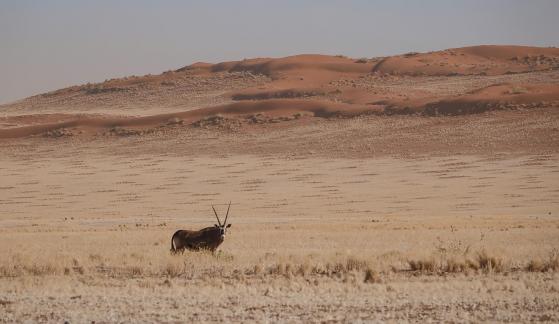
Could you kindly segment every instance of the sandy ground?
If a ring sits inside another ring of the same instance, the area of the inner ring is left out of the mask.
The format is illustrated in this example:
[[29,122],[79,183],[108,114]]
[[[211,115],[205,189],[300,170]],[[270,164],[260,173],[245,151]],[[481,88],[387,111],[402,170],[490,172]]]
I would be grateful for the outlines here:
[[[389,283],[371,284],[359,283],[344,283],[337,280],[328,280],[315,284],[299,279],[276,279],[272,282],[214,283],[199,284],[179,279],[132,279],[124,280],[104,279],[102,284],[92,284],[90,280],[71,278],[63,280],[48,278],[36,283],[22,283],[22,278],[3,284],[3,298],[8,298],[11,303],[3,305],[3,321],[30,321],[50,322],[66,320],[73,322],[113,322],[130,320],[144,322],[174,322],[195,321],[212,322],[223,321],[246,322],[421,322],[429,321],[444,322],[557,322],[558,287],[556,275],[530,274],[475,278],[460,276],[452,276],[441,279],[429,278],[417,279],[395,278]],[[33,286],[34,291],[22,287]]]
[[[102,138],[94,142],[71,139],[39,139],[4,143],[0,162],[2,177],[0,254],[2,261],[1,296],[4,321],[162,321],[278,321],[282,322],[361,321],[557,321],[559,279],[556,273],[524,272],[530,260],[547,260],[559,245],[559,184],[558,154],[545,152],[474,155],[464,154],[426,154],[416,157],[382,155],[370,156],[327,157],[321,154],[291,155],[280,150],[270,154],[274,141],[260,154],[237,154],[234,147],[224,153],[192,154],[192,146],[177,150],[175,134],[152,138]],[[177,228],[200,228],[215,223],[210,206],[215,203],[222,214],[228,201],[232,199],[231,229],[217,257],[192,255],[170,256],[170,237]],[[474,258],[482,250],[503,260],[506,270],[491,272],[477,270],[455,273],[409,272],[409,260],[426,260],[468,255]],[[213,141],[203,129],[192,140],[194,147]],[[369,268],[379,277],[371,283],[363,281]],[[315,269],[333,269],[339,265],[346,270],[321,272]],[[349,267],[353,259],[364,266]]]
[[[390,58],[354,60],[342,57],[306,56],[194,65],[155,76],[133,77],[64,89],[0,107],[0,231],[0,322],[409,322],[559,322],[559,106],[557,49],[483,46],[421,54],[410,53]],[[210,207],[214,205],[222,216],[231,200],[231,227],[217,253],[192,252],[176,255],[169,253],[171,235],[178,229],[198,229],[216,223]],[[401,106],[430,108],[425,102],[454,109],[455,114],[425,114],[420,111],[385,110],[399,100]],[[362,106],[376,113],[337,114],[335,109]],[[17,132],[24,127],[40,126],[39,132]],[[380,109],[371,100],[390,100]],[[263,106],[270,115],[254,114]]]

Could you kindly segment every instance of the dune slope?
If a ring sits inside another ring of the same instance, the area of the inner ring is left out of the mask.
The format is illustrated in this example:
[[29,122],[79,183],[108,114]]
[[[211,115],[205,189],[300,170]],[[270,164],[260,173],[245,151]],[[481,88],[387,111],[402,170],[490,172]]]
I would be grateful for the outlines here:
[[280,58],[260,58],[214,64],[196,63],[177,70],[160,74],[108,80],[102,83],[75,86],[27,98],[15,103],[0,106],[0,138],[14,138],[42,134],[62,129],[74,128],[73,134],[94,133],[117,127],[139,128],[143,131],[171,124],[190,125],[232,123],[238,125],[288,121],[305,116],[325,118],[338,117],[352,117],[365,114],[387,115],[400,114],[411,114],[432,116],[472,114],[495,110],[557,107],[559,102],[559,49],[519,46],[475,46],[425,53],[411,53],[383,58],[353,59],[341,56],[313,55],[299,55]]

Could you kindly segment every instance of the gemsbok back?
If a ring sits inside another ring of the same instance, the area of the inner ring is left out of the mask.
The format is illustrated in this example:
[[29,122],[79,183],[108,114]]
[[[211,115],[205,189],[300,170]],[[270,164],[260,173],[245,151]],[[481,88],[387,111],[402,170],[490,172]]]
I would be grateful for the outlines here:
[[203,250],[207,250],[214,252],[223,241],[227,230],[232,224],[227,224],[227,220],[231,204],[231,201],[228,207],[226,216],[222,225],[213,204],[212,208],[217,219],[218,224],[216,224],[212,227],[207,227],[200,230],[179,230],[174,233],[171,240],[171,253],[184,252],[185,249],[196,251]]

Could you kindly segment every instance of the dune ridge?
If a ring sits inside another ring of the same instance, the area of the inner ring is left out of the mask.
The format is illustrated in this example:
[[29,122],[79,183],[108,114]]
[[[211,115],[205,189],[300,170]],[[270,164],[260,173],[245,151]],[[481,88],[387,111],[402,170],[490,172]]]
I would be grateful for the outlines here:
[[[206,119],[218,117],[209,124],[227,122],[219,118],[229,119],[236,124],[246,124],[288,121],[305,116],[323,118],[342,117],[347,118],[367,114],[381,115],[408,114],[429,116],[470,114],[496,110],[557,107],[559,100],[559,49],[537,47],[484,45],[424,53],[410,53],[382,58],[366,58],[354,59],[342,56],[306,54],[279,58],[259,58],[213,64],[199,62],[174,71],[168,71],[161,74],[108,80],[102,83],[75,86],[31,97],[12,104],[0,105],[0,111],[5,115],[0,121],[0,138],[16,138],[48,133],[61,129],[78,129],[79,134],[120,127],[147,129],[176,124],[193,125],[208,124]],[[63,135],[67,133],[55,131],[55,135]],[[441,79],[434,84],[432,78]],[[442,91],[442,87],[455,89]],[[467,78],[473,75],[478,79]],[[135,134],[131,131],[122,134]]]
[[[49,122],[49,115],[44,115],[33,118],[34,125],[4,129],[0,129],[0,138],[16,138],[42,134],[58,129],[71,128],[108,129],[118,127],[143,128],[151,128],[179,124],[192,124],[211,117],[228,118],[233,120],[247,122],[262,114],[272,121],[287,121],[306,116],[325,118],[347,118],[367,114],[381,115],[410,114],[431,116],[444,115],[462,115],[478,113],[495,110],[540,108],[547,107],[559,107],[559,84],[531,85],[501,84],[480,89],[465,95],[449,97],[444,99],[407,101],[380,101],[365,105],[338,103],[324,100],[284,99],[245,100],[234,103],[181,112],[137,117],[92,116],[80,115],[70,120],[59,122]],[[64,119],[70,119],[72,115],[65,115]]]
[[256,114],[264,113],[270,117],[279,117],[294,116],[303,113],[309,113],[313,116],[321,117],[345,116],[350,117],[374,110],[370,107],[360,106],[316,100],[280,99],[272,99],[258,101],[234,103],[184,112],[135,117],[91,116],[81,115],[71,120],[53,123],[49,122],[49,115],[44,115],[45,123],[21,127],[17,127],[6,129],[0,129],[0,138],[16,138],[42,134],[54,130],[65,128],[92,128],[96,129],[122,127],[145,128],[176,124],[192,123],[201,119],[213,116],[225,116],[231,118],[252,117]]

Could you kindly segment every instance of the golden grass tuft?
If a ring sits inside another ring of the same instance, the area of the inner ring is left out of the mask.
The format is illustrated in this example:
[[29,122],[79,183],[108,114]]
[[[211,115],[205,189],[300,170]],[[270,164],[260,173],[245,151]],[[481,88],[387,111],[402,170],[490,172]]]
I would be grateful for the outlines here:
[[494,256],[488,254],[486,250],[481,250],[483,251],[478,252],[476,261],[480,269],[487,273],[498,272],[503,272],[506,268],[502,258]]
[[183,271],[183,267],[175,263],[168,263],[163,269],[163,274],[168,276],[171,277],[176,277],[180,275]]
[[379,273],[376,271],[370,268],[368,268],[365,271],[364,283],[381,283],[382,281]]
[[433,274],[446,273],[467,273],[471,271],[481,271],[485,273],[499,273],[504,272],[509,269],[503,259],[503,258],[490,254],[485,250],[480,250],[473,259],[465,255],[457,256],[451,256],[441,255],[438,259],[433,256],[423,259],[414,260],[416,259],[408,260],[409,271]]
[[534,259],[529,262],[525,267],[525,271],[532,272],[555,272],[559,271],[559,251],[555,249],[549,253],[548,258],[544,260],[540,259]]
[[414,271],[427,272],[438,272],[439,265],[437,263],[434,258],[428,258],[430,259],[420,260],[409,260],[408,262],[410,269],[410,270]]

